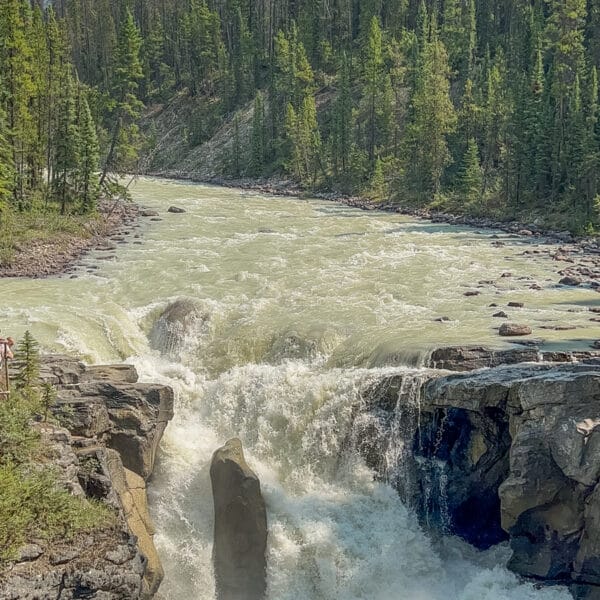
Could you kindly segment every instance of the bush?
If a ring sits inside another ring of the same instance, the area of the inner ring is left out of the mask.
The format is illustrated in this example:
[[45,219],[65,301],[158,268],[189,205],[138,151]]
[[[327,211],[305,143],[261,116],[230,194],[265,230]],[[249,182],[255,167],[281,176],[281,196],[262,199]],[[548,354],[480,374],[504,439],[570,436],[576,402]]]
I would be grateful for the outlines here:
[[105,505],[70,495],[67,491],[58,487],[55,475],[50,468],[39,466],[18,466],[9,462],[0,466],[0,543],[0,561],[14,559],[21,545],[31,540],[50,540],[59,538],[67,541],[79,532],[110,525],[113,520],[112,511]]
[[29,462],[38,445],[39,436],[31,426],[31,422],[39,407],[38,401],[31,399],[27,399],[14,390],[8,400],[0,399],[0,466],[7,464],[20,464]]

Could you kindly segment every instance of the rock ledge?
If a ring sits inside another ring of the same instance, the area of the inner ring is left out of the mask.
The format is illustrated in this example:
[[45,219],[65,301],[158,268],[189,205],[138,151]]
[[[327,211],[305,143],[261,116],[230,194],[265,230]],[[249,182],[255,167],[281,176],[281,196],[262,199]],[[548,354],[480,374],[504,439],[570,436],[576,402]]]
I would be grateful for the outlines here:
[[60,474],[60,480],[72,493],[96,499],[114,508],[117,516],[115,526],[108,530],[83,533],[67,543],[31,540],[23,547],[18,560],[0,567],[0,599],[19,600],[94,598],[105,600],[147,600],[155,596],[163,576],[162,567],[152,539],[154,531],[147,507],[146,480],[151,474],[158,445],[167,424],[173,415],[173,391],[167,386],[139,383],[135,367],[127,365],[87,366],[75,359],[60,354],[43,357],[41,377],[57,386],[58,398],[53,410],[65,427],[47,423],[37,424],[44,446],[51,454]]

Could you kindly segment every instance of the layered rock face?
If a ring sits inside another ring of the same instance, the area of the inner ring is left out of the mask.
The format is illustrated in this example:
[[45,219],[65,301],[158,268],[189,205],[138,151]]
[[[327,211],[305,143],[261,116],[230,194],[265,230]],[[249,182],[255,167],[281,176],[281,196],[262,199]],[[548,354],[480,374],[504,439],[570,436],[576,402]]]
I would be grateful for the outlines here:
[[58,389],[57,403],[53,410],[65,427],[44,423],[37,424],[46,453],[59,470],[62,483],[73,493],[102,501],[115,509],[116,523],[112,529],[81,534],[68,542],[47,543],[37,540],[23,548],[19,559],[0,572],[0,598],[11,600],[94,598],[105,600],[134,600],[153,598],[164,574],[152,538],[154,531],[147,507],[146,480],[152,472],[156,451],[165,427],[173,415],[173,391],[166,386],[138,383],[135,368],[128,365],[88,366],[67,356],[45,356],[42,366],[42,378],[53,383]]
[[213,492],[215,516],[213,558],[218,600],[263,600],[266,590],[266,554],[267,532],[266,510],[258,478],[246,463],[240,439],[234,438],[214,453],[211,464],[210,473]]
[[[416,508],[426,523],[462,537],[482,549],[507,538],[513,551],[510,568],[521,575],[548,581],[574,582],[578,597],[589,597],[590,589],[597,595],[600,581],[600,363],[590,359],[590,364],[517,364],[443,376],[435,372],[429,372],[419,394],[412,426],[400,429],[395,425],[398,413],[411,414],[398,390],[407,384],[389,379],[369,390],[365,397],[368,418],[361,417],[376,434],[372,436],[373,443],[361,448],[371,465],[396,485],[402,495]],[[394,468],[404,474],[395,480],[388,475],[395,469],[382,469],[380,456],[400,458]],[[390,447],[400,446],[411,449],[402,453],[390,452]]]

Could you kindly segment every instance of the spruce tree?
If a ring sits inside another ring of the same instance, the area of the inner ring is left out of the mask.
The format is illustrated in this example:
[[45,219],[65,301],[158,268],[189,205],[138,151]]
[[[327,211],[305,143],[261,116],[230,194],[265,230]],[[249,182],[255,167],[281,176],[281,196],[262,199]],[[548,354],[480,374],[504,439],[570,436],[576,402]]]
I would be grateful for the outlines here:
[[32,54],[29,42],[30,38],[31,12],[28,3],[24,0],[3,0],[0,4],[0,77],[3,79],[6,91],[6,108],[8,127],[8,139],[14,167],[15,181],[13,192],[14,201],[18,208],[23,209],[25,205],[27,189],[27,157],[29,150],[28,146],[34,138],[34,123],[30,108],[34,87],[32,75]]
[[142,40],[131,11],[127,9],[125,18],[121,27],[114,62],[112,88],[113,106],[110,116],[112,123],[112,128],[109,146],[100,179],[100,187],[104,184],[109,173],[121,174],[132,168],[137,160],[139,144],[139,129],[136,121],[143,106],[137,95],[140,81],[143,77],[143,69],[140,57],[140,52]]
[[98,177],[97,173],[99,162],[99,147],[95,123],[92,117],[86,92],[80,86],[78,97],[78,116],[77,120],[78,132],[77,180],[77,186],[82,212],[89,213],[95,209],[98,195]]
[[331,142],[331,159],[335,177],[343,180],[346,176],[349,168],[349,160],[352,143],[353,115],[351,94],[350,89],[350,78],[348,61],[344,53],[338,94],[333,107]]
[[386,194],[386,184],[383,166],[383,161],[378,157],[375,162],[371,179],[369,184],[368,195],[374,200],[378,201],[383,200]]
[[405,153],[407,185],[418,200],[430,200],[441,192],[441,185],[444,172],[451,159],[448,147],[448,135],[454,131],[457,119],[455,110],[450,98],[449,67],[445,47],[433,29],[432,40],[425,44],[417,75],[416,85],[411,102],[411,110],[410,121],[407,127],[405,142]]
[[384,106],[384,102],[389,102],[389,95],[386,95],[386,74],[384,70],[382,31],[377,17],[373,16],[370,25],[365,47],[364,76],[365,88],[363,101],[365,116],[365,145],[370,161],[374,165],[377,147],[384,142],[385,134],[390,132],[384,129],[379,121],[378,116],[383,112],[389,113],[389,106]]
[[8,141],[9,136],[6,117],[3,107],[3,97],[4,95],[2,83],[0,79],[0,225],[2,225],[3,215],[8,208],[8,204],[13,193],[14,179],[14,167],[13,158]]
[[598,218],[594,214],[595,204],[598,193],[598,183],[600,175],[600,154],[598,130],[599,116],[598,93],[598,81],[597,68],[593,65],[589,74],[584,112],[585,123],[584,128],[584,142],[582,166],[582,189],[584,197],[584,205],[583,209],[588,222]]
[[31,390],[36,384],[40,375],[40,362],[39,345],[28,329],[17,345],[15,359],[19,366],[19,371],[17,377],[17,384],[19,388]]
[[256,176],[262,174],[265,165],[267,154],[267,135],[265,119],[265,110],[263,93],[259,91],[256,95],[254,100],[252,121],[251,138],[250,167],[250,173]]
[[53,165],[53,196],[59,202],[61,214],[65,215],[68,204],[74,199],[76,172],[80,156],[80,144],[79,131],[77,127],[76,106],[76,98],[71,74],[67,71],[64,76],[61,95],[57,129],[55,135],[55,153]]
[[321,167],[321,152],[322,146],[319,126],[317,120],[317,111],[314,96],[311,94],[304,97],[298,116],[298,141],[300,146],[299,150],[301,155],[302,167],[302,180],[306,183],[308,182],[313,185],[317,183],[318,173]]
[[468,139],[468,145],[462,162],[458,186],[458,190],[467,205],[472,205],[477,203],[481,197],[483,179],[478,146],[474,138]]

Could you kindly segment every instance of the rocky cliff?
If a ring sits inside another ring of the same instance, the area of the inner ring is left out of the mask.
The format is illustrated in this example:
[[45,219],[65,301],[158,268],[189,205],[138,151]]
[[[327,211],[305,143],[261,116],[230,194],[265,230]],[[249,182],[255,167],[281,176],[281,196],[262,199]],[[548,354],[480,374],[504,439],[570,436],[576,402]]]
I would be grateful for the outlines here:
[[61,424],[38,423],[46,460],[50,460],[59,472],[60,480],[72,493],[99,500],[114,508],[116,519],[111,527],[85,533],[68,542],[48,542],[33,540],[23,547],[17,560],[0,568],[0,598],[8,600],[95,598],[106,600],[132,600],[153,598],[162,580],[163,572],[152,538],[154,532],[146,501],[146,481],[152,472],[156,453],[163,431],[173,415],[173,391],[166,386],[140,383],[134,367],[127,365],[89,366],[65,356],[46,356],[42,366],[42,378],[53,383],[58,391],[57,403],[51,408]]
[[435,371],[388,378],[366,392],[363,412],[357,416],[354,435],[359,448],[379,474],[393,483],[426,524],[460,536],[481,549],[508,539],[513,553],[509,566],[517,573],[544,581],[570,583],[579,598],[600,597],[600,400],[600,361],[585,356],[586,362],[501,365],[458,374]]

